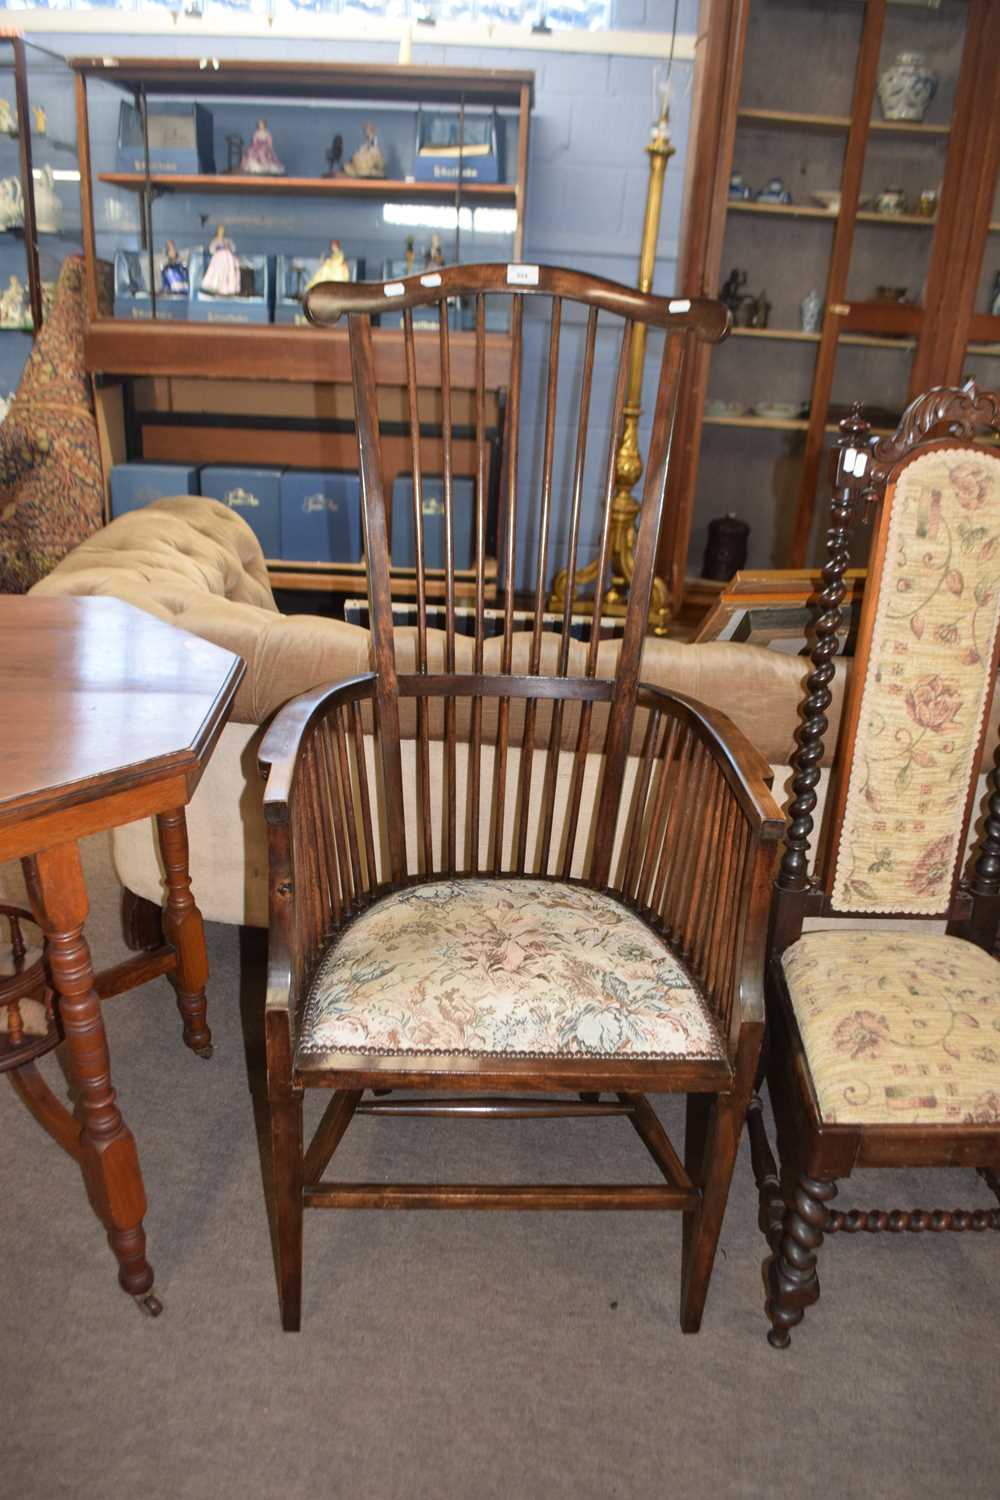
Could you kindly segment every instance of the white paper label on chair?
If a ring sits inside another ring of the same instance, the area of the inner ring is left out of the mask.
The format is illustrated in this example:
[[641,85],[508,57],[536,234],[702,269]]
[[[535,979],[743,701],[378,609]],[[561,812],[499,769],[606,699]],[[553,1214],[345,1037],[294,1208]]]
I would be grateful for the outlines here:
[[440,274],[435,273],[421,275],[420,280],[420,284],[425,287],[437,287],[441,285],[442,281]]
[[691,303],[689,299],[677,299],[671,300],[668,304],[668,312],[672,314],[681,314],[689,312],[691,308]]
[[384,295],[387,297],[396,297],[405,294],[405,285],[401,282],[386,283],[383,288]]
[[535,286],[539,284],[539,269],[538,265],[520,264],[507,264],[506,279],[508,284]]

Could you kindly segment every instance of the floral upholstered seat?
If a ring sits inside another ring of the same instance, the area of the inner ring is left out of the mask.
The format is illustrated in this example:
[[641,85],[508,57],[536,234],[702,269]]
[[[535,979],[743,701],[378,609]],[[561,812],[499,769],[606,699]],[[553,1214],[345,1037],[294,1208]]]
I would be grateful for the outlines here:
[[389,895],[351,925],[322,961],[305,1003],[296,1060],[308,1067],[310,1056],[335,1052],[394,1056],[443,1054],[492,1057],[603,1057],[659,1059],[724,1059],[725,1053],[715,1025],[691,979],[658,937],[639,918],[614,899],[586,887],[532,879],[440,880]]
[[1000,963],[981,948],[960,938],[931,934],[845,930],[807,933],[782,954],[782,967],[824,1122],[847,1124],[972,1124],[1000,1122]]

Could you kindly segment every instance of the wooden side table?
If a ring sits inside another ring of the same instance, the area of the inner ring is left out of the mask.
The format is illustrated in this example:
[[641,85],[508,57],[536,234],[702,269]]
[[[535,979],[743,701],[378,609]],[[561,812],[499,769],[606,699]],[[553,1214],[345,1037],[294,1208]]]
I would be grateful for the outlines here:
[[[150,1312],[159,1312],[143,1229],[146,1201],[135,1141],[117,1105],[100,1002],[163,974],[175,985],[186,1045],[203,1057],[211,1054],[211,1037],[206,1019],[207,963],[202,919],[190,889],[185,810],[225,723],[245,667],[239,658],[115,599],[1,596],[0,618],[0,861],[21,858],[34,918],[47,938],[49,969],[78,1098],[74,1119],[33,1068],[12,1068],[7,1075],[40,1124],[80,1163],[89,1196],[118,1260],[120,1284]],[[83,929],[88,907],[77,839],[148,816],[156,817],[166,878],[164,942],[96,976]]]

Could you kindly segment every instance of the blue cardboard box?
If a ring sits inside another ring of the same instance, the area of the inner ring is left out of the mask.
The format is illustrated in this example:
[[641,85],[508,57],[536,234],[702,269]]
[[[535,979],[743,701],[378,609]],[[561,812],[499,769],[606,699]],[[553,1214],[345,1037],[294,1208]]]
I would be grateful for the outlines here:
[[110,497],[112,519],[127,512],[139,509],[159,498],[188,494],[199,495],[199,471],[197,467],[174,464],[131,462],[113,466],[110,475]]
[[414,174],[416,182],[458,183],[460,170],[462,182],[496,183],[501,180],[496,110],[480,112],[439,107],[419,110],[417,120]]
[[[114,317],[129,319],[149,319],[154,316],[149,284],[149,258],[145,251],[119,249],[114,254]],[[162,275],[166,257],[165,249],[154,253],[153,269],[157,289],[155,315],[157,319],[177,320],[188,318],[190,293],[167,293],[162,290]],[[178,260],[190,270],[191,257],[198,252],[187,249],[178,249]]]
[[[398,474],[395,480],[392,495],[391,558],[394,566],[411,567],[415,565],[414,499],[412,474]],[[422,475],[422,507],[425,565],[430,568],[443,568],[445,564],[445,515],[443,479],[439,476]],[[471,478],[452,478],[454,564],[457,569],[473,567],[475,559],[475,484]]]
[[361,520],[360,480],[356,472],[285,470],[281,479],[281,557],[300,562],[358,563],[363,551]]
[[[203,106],[190,101],[148,101],[147,114],[150,172],[157,174],[215,174],[212,113]],[[122,101],[119,112],[117,156],[119,171],[144,173],[145,157],[141,114],[136,105]]]
[[[303,299],[310,280],[321,264],[321,257],[305,257],[279,254],[276,263],[274,319],[275,324],[309,325],[303,309]],[[351,281],[364,280],[364,259],[354,259],[347,262]]]
[[206,246],[192,253],[191,297],[189,315],[192,320],[228,324],[268,324],[271,320],[273,283],[272,278],[272,257],[261,254],[237,254],[242,284],[247,292],[236,295],[217,295],[202,290],[202,282],[212,255]]
[[277,468],[213,465],[201,469],[201,494],[221,501],[238,512],[254,531],[267,558],[281,557],[280,495],[282,471]]

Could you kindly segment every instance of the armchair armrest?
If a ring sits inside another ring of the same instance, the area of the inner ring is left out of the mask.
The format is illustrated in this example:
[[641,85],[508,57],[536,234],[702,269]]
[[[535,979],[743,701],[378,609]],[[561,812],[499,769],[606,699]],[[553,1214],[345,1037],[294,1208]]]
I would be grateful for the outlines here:
[[770,791],[771,772],[766,760],[726,716],[681,694],[642,683],[637,704],[649,713],[617,874],[617,892],[659,927],[697,980],[734,1054],[743,1023],[764,1024],[763,982],[768,914],[779,846],[785,830],[785,820]]
[[374,695],[375,677],[370,672],[337,684],[327,684],[293,699],[279,711],[264,737],[260,752],[260,769],[265,776],[264,813],[268,828],[270,926],[267,995],[268,1043],[290,1044],[291,1030],[318,958],[329,935],[368,903],[378,886],[373,810],[374,798],[363,742],[361,703]]

